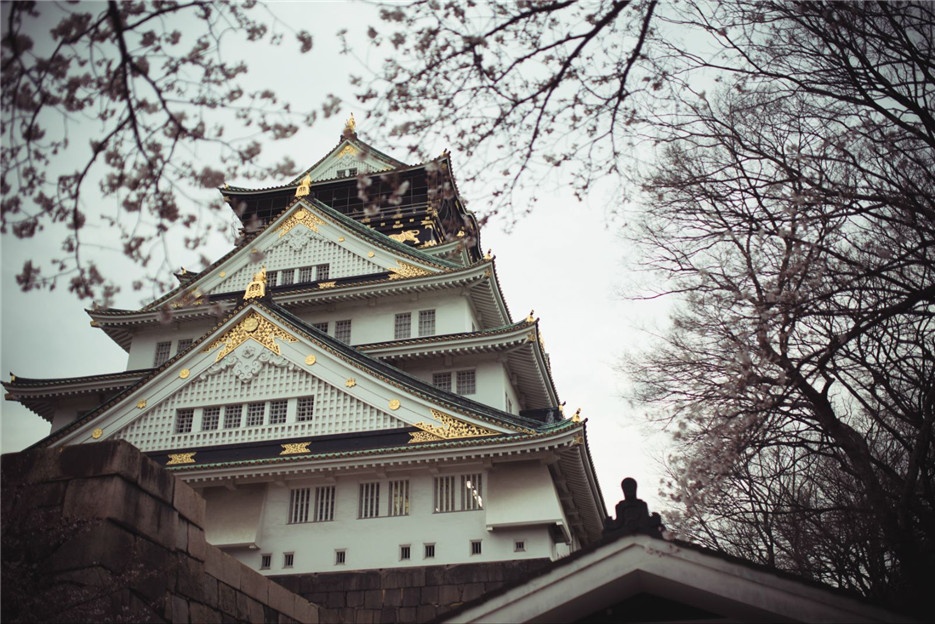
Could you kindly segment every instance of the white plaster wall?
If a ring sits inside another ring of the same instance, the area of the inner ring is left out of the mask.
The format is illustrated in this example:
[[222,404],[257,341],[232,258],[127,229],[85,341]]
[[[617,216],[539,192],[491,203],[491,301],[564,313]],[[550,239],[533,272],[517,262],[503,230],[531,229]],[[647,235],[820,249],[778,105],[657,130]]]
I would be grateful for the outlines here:
[[185,339],[198,340],[216,324],[210,321],[199,321],[188,323],[168,323],[160,327],[141,331],[134,336],[130,348],[126,370],[133,370],[149,368],[153,367],[157,342],[172,341],[172,346],[169,357],[173,357],[178,353],[178,340]]
[[[486,527],[487,509],[433,514],[433,476],[425,471],[335,478],[331,481],[313,479],[270,485],[257,541],[258,550],[232,549],[230,553],[247,565],[266,574],[298,573],[449,564],[534,558],[554,557],[554,547],[546,525],[517,526],[489,532]],[[287,524],[291,487],[311,487],[314,500],[314,486],[334,483],[336,487],[335,521]],[[410,479],[410,515],[396,517],[358,518],[359,483],[373,481],[381,482],[380,513],[386,513],[389,480]],[[283,553],[294,552],[293,568],[283,569]],[[404,561],[399,559],[400,545],[410,545],[411,559]],[[270,570],[260,570],[261,554],[271,554]],[[471,540],[482,540],[482,554],[471,555]],[[335,565],[335,550],[346,550],[346,564]],[[435,544],[435,558],[423,558],[426,543]],[[524,542],[524,550],[516,552],[516,539]],[[467,468],[452,474],[475,471]]]
[[515,394],[505,374],[505,365],[496,358],[495,354],[486,356],[468,356],[443,359],[434,359],[430,361],[408,364],[403,368],[409,374],[431,385],[434,373],[447,372],[452,372],[452,391],[455,391],[455,374],[458,370],[475,369],[476,389],[475,394],[464,395],[473,400],[498,409],[506,409],[505,398],[508,391],[514,398],[514,412],[516,412],[518,403],[515,398]]

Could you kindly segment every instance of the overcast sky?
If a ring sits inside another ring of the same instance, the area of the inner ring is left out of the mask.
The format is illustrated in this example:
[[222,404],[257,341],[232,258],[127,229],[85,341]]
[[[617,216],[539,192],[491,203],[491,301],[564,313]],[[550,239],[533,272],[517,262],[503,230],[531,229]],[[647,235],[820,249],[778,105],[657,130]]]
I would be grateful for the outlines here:
[[[625,476],[635,477],[641,484],[640,496],[659,509],[657,486],[664,437],[645,421],[641,411],[621,398],[626,380],[614,369],[626,352],[646,346],[651,331],[664,320],[665,308],[660,302],[635,302],[626,300],[636,259],[628,256],[629,248],[619,237],[621,225],[605,223],[607,197],[600,191],[581,204],[568,191],[540,201],[534,212],[506,232],[501,221],[494,220],[480,233],[483,249],[492,249],[505,298],[515,321],[525,317],[532,308],[539,317],[557,389],[569,415],[580,407],[588,425],[590,447],[605,499],[610,510],[621,496],[618,482]],[[2,237],[2,290],[0,294],[0,359],[5,380],[10,371],[22,377],[51,378],[114,372],[126,369],[127,354],[98,329],[90,327],[84,303],[64,291],[22,294],[14,280],[25,258],[55,251],[60,239],[37,239],[26,243]],[[401,150],[374,141],[368,130],[366,113],[352,104],[345,76],[360,69],[339,53],[335,32],[345,27],[358,42],[367,24],[374,22],[372,8],[344,2],[279,3],[274,9],[291,23],[312,32],[315,46],[309,55],[290,58],[281,47],[270,60],[254,60],[253,67],[262,66],[260,78],[284,94],[301,89],[297,99],[319,97],[328,91],[344,92],[347,102],[339,116],[301,130],[296,138],[272,149],[284,151],[304,170],[336,145],[348,113],[355,112],[359,138],[404,161],[412,160]],[[4,453],[20,450],[48,434],[50,425],[15,402],[1,401],[0,439]],[[138,277],[137,268],[114,254],[106,266],[129,282]],[[127,291],[118,296],[115,307],[140,308],[139,294]],[[213,260],[230,249],[230,243],[220,241],[208,252]],[[471,209],[480,211],[483,207],[471,201],[471,188],[461,183],[460,190]],[[454,177],[469,155],[453,152]],[[178,264],[186,264],[186,256],[180,250]],[[375,62],[360,47],[364,61]],[[230,184],[252,185],[243,181],[229,180]],[[446,145],[427,155],[437,156]]]

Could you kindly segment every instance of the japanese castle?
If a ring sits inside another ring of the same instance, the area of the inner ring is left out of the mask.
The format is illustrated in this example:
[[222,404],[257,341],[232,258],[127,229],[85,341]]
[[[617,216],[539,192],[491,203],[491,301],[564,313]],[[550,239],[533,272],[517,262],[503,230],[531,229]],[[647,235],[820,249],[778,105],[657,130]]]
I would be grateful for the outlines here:
[[360,140],[351,118],[334,149],[286,185],[261,189],[226,186],[220,192],[244,225],[237,246],[200,273],[181,271],[177,288],[138,310],[94,309],[90,321],[129,353],[125,372],[63,379],[15,378],[4,384],[8,395],[51,423],[52,433],[36,445],[47,448],[120,439],[128,441],[200,492],[207,504],[207,541],[265,574],[277,575],[562,557],[600,539],[606,510],[589,453],[585,421],[563,413],[535,317],[513,318],[499,286],[494,259],[482,253],[477,219],[462,206],[448,153],[422,164],[407,165]]

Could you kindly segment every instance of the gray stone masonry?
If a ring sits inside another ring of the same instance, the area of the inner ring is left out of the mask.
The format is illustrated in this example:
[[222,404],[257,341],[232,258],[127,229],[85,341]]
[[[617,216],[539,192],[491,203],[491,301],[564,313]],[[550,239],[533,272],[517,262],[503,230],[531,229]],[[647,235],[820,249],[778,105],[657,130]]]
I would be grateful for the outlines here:
[[88,622],[92,621],[197,623],[222,622],[318,623],[318,607],[206,543],[204,529],[205,501],[191,488],[125,442],[103,442],[52,449],[37,449],[2,456],[2,491],[0,511],[3,598],[0,619],[4,622]]

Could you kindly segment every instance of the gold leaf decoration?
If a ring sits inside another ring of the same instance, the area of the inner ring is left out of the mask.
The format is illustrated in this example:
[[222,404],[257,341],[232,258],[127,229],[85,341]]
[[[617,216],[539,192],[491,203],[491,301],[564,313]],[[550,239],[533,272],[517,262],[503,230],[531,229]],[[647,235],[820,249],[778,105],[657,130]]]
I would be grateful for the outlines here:
[[310,445],[310,440],[305,442],[295,443],[285,443],[280,445],[284,448],[279,455],[303,454],[310,453],[308,446]]
[[142,399],[137,402],[136,407],[139,409],[144,409],[147,405],[147,401],[144,399]]
[[224,344],[224,348],[218,353],[215,362],[219,361],[250,338],[277,355],[281,355],[280,346],[276,343],[275,338],[290,342],[296,342],[297,338],[288,333],[254,311],[212,343],[203,349],[205,353],[209,352]]
[[297,225],[303,225],[309,229],[316,232],[318,231],[318,226],[324,224],[324,221],[304,208],[300,208],[293,213],[289,217],[279,228],[279,237],[283,237]]
[[91,437],[96,440],[103,436],[103,430],[99,428],[97,428],[92,431]]
[[352,378],[348,378],[345,383],[346,387],[351,388],[357,385],[356,379]]
[[309,354],[305,359],[305,363],[308,365],[313,365],[316,363],[317,359],[315,355]]
[[389,401],[389,409],[394,410],[398,410],[401,405],[400,401],[396,399],[393,399]]
[[184,379],[188,378],[190,375],[190,370],[186,368],[187,369],[182,369],[179,374],[179,378]]
[[441,426],[419,422],[414,425],[422,431],[410,433],[410,443],[479,437],[497,435],[498,432],[463,421],[434,409],[431,409],[433,417],[443,423]]
[[392,275],[390,275],[390,280],[425,276],[431,274],[431,272],[425,269],[397,260],[397,268],[391,268]]
[[169,454],[169,460],[166,465],[168,466],[173,465],[187,464],[196,463],[194,458],[195,452],[191,452],[187,453]]

